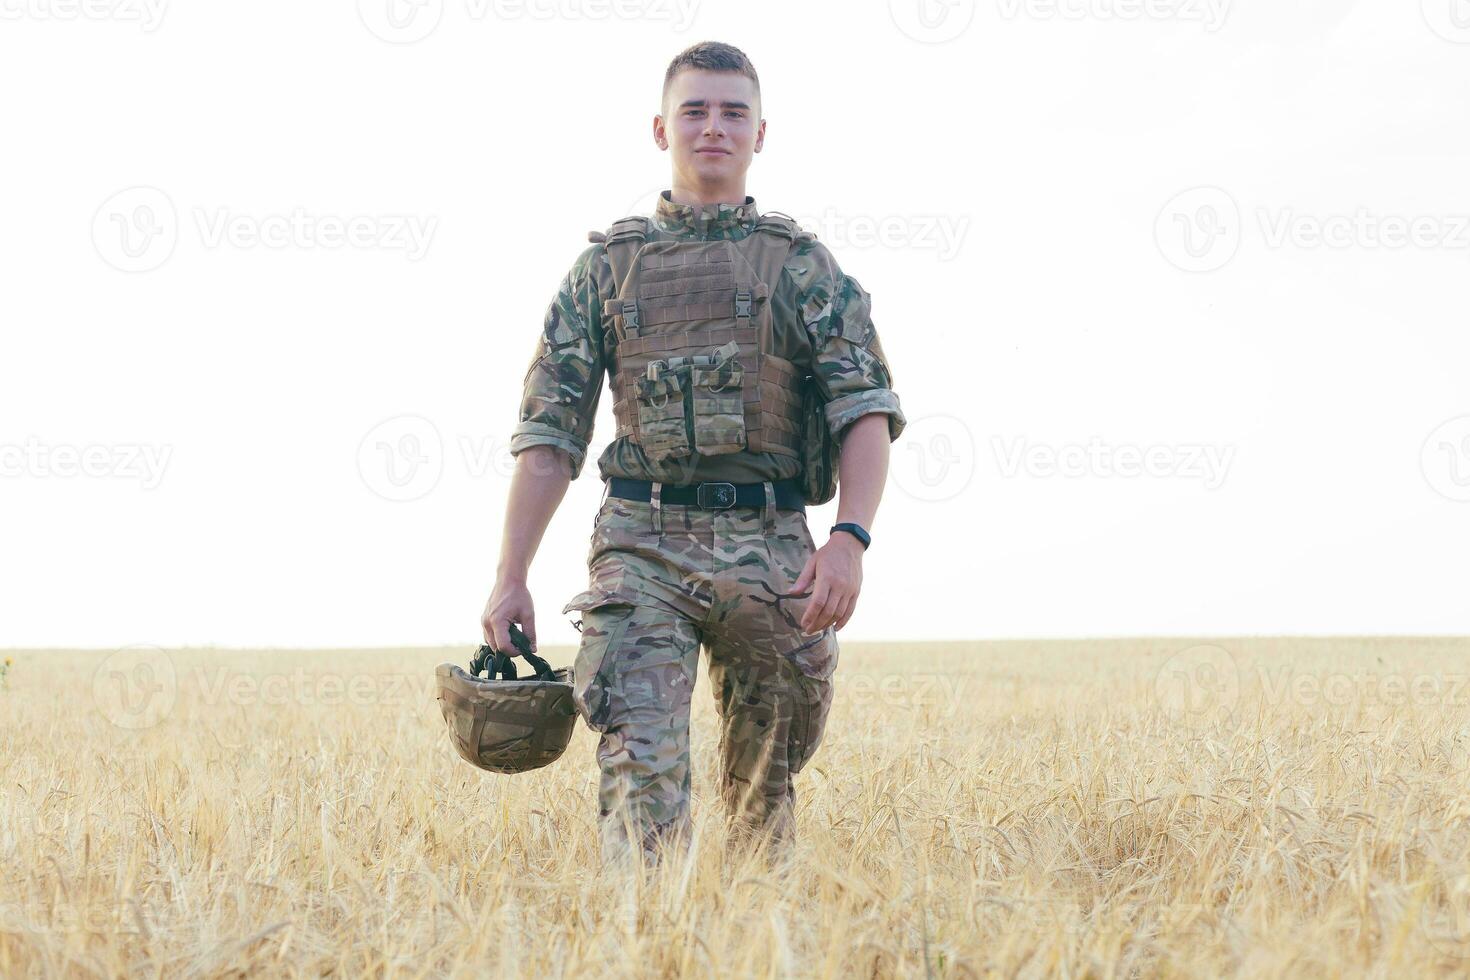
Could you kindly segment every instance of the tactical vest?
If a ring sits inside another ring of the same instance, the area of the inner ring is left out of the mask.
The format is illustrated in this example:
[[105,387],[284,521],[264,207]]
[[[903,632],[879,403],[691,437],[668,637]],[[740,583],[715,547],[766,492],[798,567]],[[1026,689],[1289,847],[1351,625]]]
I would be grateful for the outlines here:
[[717,455],[742,451],[799,456],[802,442],[803,374],[793,363],[774,354],[771,298],[792,246],[815,238],[785,215],[763,213],[751,233],[741,240],[679,240],[662,237],[649,217],[635,215],[615,221],[606,233],[590,232],[590,241],[604,242],[617,293],[604,303],[605,340],[617,438],[632,438],[654,462],[696,454]]

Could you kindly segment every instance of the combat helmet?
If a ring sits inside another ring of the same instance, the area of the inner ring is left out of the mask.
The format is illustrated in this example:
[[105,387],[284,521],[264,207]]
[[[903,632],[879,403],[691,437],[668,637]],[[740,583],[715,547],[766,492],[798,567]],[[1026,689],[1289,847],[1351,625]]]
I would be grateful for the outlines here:
[[512,658],[488,645],[480,646],[467,671],[452,663],[443,663],[436,668],[437,696],[453,745],[463,759],[480,769],[501,773],[525,772],[542,767],[560,758],[569,742],[576,718],[569,667],[553,670],[545,660],[533,653],[523,633],[513,625],[509,628],[513,645],[534,669],[536,676],[520,679]]

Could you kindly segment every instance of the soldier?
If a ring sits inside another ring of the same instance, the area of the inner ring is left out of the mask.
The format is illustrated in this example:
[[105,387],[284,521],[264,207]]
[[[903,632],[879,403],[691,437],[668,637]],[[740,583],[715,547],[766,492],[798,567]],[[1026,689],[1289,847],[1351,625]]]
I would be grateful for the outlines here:
[[[730,45],[705,41],[679,53],[666,70],[661,111],[653,120],[653,141],[672,158],[672,188],[661,193],[653,216],[619,220],[578,257],[550,305],[528,373],[510,451],[516,456],[496,583],[482,615],[486,642],[509,652],[509,624],[517,622],[535,645],[534,612],[526,584],[530,562],[553,513],[584,463],[605,372],[614,403],[617,434],[598,462],[606,486],[589,553],[589,588],[564,607],[582,618],[582,641],[574,666],[574,701],[589,727],[600,734],[600,827],[607,858],[684,841],[689,823],[691,693],[703,645],[721,722],[720,785],[734,840],[792,839],[795,778],[820,744],[831,699],[839,631],[855,611],[869,534],[886,477],[889,445],[906,424],[870,316],[870,297],[821,243],[783,215],[761,215],[745,189],[746,173],[765,136],[757,76],[747,56]],[[821,441],[840,447],[838,522],[818,549],[807,527],[804,505],[831,497],[811,475]]]

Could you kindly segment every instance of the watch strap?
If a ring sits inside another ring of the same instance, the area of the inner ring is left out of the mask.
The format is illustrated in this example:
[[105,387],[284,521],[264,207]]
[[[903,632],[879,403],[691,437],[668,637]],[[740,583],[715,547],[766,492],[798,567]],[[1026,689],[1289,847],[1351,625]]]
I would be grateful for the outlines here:
[[866,551],[871,543],[871,536],[866,530],[856,523],[848,522],[842,522],[832,526],[828,534],[841,531],[849,533],[858,539]]

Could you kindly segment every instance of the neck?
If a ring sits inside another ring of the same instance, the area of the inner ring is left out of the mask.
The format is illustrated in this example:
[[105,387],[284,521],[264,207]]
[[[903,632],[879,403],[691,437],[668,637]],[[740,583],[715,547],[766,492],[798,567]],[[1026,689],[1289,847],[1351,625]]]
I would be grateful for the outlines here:
[[670,191],[670,199],[673,203],[691,206],[718,204],[742,205],[747,196],[743,180],[711,185],[688,183],[675,174]]

